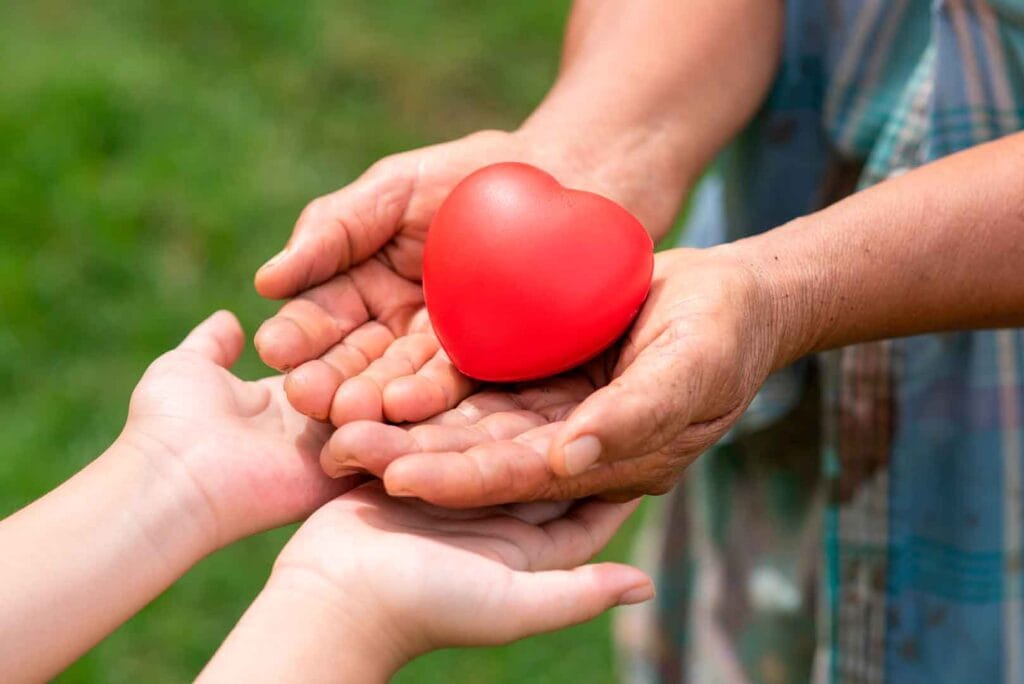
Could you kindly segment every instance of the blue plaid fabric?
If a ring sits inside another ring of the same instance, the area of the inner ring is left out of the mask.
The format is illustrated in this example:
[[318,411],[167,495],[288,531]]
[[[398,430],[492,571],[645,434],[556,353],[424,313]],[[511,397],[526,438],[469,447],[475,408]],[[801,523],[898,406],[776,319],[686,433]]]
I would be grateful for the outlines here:
[[[1024,338],[1018,329],[923,336],[859,345],[802,362],[773,376],[728,440],[696,463],[683,484],[658,506],[642,551],[659,578],[659,602],[653,609],[624,612],[619,627],[628,678],[638,681],[744,682],[1024,682]],[[849,190],[869,186],[945,155],[1021,129],[1024,94],[1024,0],[788,0],[783,64],[767,104],[748,130],[726,151],[696,197],[685,241],[701,247],[764,231],[833,200],[844,169],[854,180]]]

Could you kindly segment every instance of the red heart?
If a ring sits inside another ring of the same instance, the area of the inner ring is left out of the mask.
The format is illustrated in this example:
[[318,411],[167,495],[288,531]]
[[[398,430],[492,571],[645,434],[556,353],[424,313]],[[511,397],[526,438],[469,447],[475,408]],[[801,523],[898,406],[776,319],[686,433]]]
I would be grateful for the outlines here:
[[597,194],[565,188],[542,170],[522,163],[500,163],[478,170],[460,182],[441,205],[431,224],[425,246],[423,280],[426,303],[435,332],[454,365],[464,374],[484,381],[507,382],[550,376],[581,364],[615,341],[627,328],[649,292],[653,269],[653,242],[639,221],[620,205]]

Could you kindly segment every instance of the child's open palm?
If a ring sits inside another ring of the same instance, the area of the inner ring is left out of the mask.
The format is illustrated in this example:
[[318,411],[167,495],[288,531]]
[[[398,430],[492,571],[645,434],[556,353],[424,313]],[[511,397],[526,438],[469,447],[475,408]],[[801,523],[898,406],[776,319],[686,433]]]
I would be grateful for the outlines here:
[[339,613],[357,614],[360,632],[378,636],[377,649],[407,659],[436,647],[502,644],[536,633],[563,628],[593,618],[610,607],[647,600],[654,594],[650,579],[638,569],[615,563],[584,564],[600,550],[637,505],[600,502],[531,504],[510,507],[455,511],[437,508],[416,500],[391,499],[376,481],[353,490],[319,509],[300,529],[279,556],[270,583],[300,584],[340,607]]
[[127,423],[119,441],[142,453],[155,472],[184,496],[184,508],[194,515],[194,522],[214,548],[253,533],[298,520],[355,483],[351,478],[332,484],[318,466],[319,453],[331,429],[294,411],[284,396],[282,377],[272,377],[253,382],[242,381],[228,370],[242,352],[245,336],[235,316],[222,310],[203,322],[175,349],[153,362],[133,393]]

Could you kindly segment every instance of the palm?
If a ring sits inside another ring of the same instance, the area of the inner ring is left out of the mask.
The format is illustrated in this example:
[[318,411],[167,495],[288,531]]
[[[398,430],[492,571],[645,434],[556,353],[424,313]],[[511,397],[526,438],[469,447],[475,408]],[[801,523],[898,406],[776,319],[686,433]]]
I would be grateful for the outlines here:
[[[460,140],[385,158],[351,185],[312,202],[300,218],[286,252],[258,272],[255,285],[262,295],[274,298],[295,297],[261,328],[255,340],[262,358],[270,366],[289,373],[285,388],[291,403],[304,414],[339,425],[361,419],[397,422],[420,421],[450,408],[476,387],[453,367],[433,334],[425,308],[420,282],[425,238],[435,211],[456,184],[474,170],[498,161],[522,161],[539,165],[573,187],[588,187],[615,197],[621,193],[601,179],[588,178],[582,166],[562,158],[552,146],[530,141],[516,134],[485,130]],[[673,216],[674,201],[645,214],[656,231]],[[631,194],[629,204],[646,204]]]
[[[242,381],[220,364],[202,353],[183,348],[167,353],[150,366],[133,394],[125,434],[159,448],[153,465],[172,477],[185,477],[198,491],[218,542],[225,543],[244,535],[300,519],[327,500],[351,486],[349,481],[333,482],[319,469],[318,455],[330,431],[324,425],[295,412],[284,395],[281,377],[251,382]],[[241,349],[242,333],[232,318],[221,331],[230,349],[222,360],[227,366]]]
[[[595,363],[591,373],[579,370],[545,381],[506,389],[494,388],[471,395],[454,408],[422,422],[400,425],[390,425],[374,421],[358,421],[342,426],[336,431],[323,455],[324,470],[336,476],[347,468],[364,469],[383,479],[394,461],[402,458],[404,467],[415,467],[420,457],[431,460],[436,476],[431,493],[415,492],[442,505],[460,507],[525,500],[562,500],[575,498],[584,493],[550,476],[546,455],[548,445],[568,415],[604,381],[600,365]],[[470,478],[471,470],[487,476]]]
[[[395,156],[378,163],[350,186],[313,202],[300,217],[286,255],[259,271],[256,289],[269,298],[298,296],[284,305],[278,315],[266,322],[257,335],[256,343],[263,360],[277,369],[291,371],[285,390],[293,404],[306,415],[338,424],[360,419],[404,421],[424,418],[447,407],[446,391],[463,397],[473,386],[454,371],[433,335],[425,309],[420,281],[425,237],[435,210],[458,181],[476,169],[494,162],[523,158],[522,146],[512,134],[486,131],[458,141]],[[398,377],[404,381],[388,387]]]
[[[559,577],[564,584],[567,573],[548,573],[544,571],[574,568],[596,555],[635,506],[596,503],[535,505],[513,509],[479,509],[471,511],[449,511],[418,502],[391,499],[378,484],[369,484],[344,495],[318,510],[287,545],[275,565],[275,574],[299,571],[324,578],[340,594],[356,594],[387,616],[401,616],[397,628],[412,641],[411,651],[446,645],[477,645],[507,642],[527,631],[522,620],[545,619],[569,624],[579,609],[568,591],[536,593],[541,583]],[[640,573],[630,572],[631,582],[645,582]]]
[[[422,422],[395,426],[364,420],[339,427],[321,456],[325,471],[337,475],[363,469],[383,478],[390,492],[418,496],[441,505],[463,507],[518,501],[566,499],[601,494],[614,500],[667,491],[686,464],[725,433],[742,412],[763,378],[756,344],[740,344],[740,328],[758,329],[735,314],[743,308],[733,303],[733,284],[714,263],[705,263],[702,253],[687,252],[659,255],[651,293],[630,333],[617,345],[586,366],[559,377],[521,386],[489,389],[465,399],[453,409]],[[628,458],[607,462],[571,477],[560,476],[552,470],[551,454],[571,421],[584,421],[595,431],[610,421],[609,416],[623,423],[619,432],[644,439],[642,444],[630,445]]]

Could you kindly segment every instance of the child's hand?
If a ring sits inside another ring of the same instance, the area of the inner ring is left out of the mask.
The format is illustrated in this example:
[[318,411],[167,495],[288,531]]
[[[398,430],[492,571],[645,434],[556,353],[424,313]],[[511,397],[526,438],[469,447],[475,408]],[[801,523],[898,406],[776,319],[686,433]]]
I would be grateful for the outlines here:
[[279,556],[266,588],[213,662],[207,674],[223,681],[246,680],[249,673],[271,682],[278,672],[294,674],[294,663],[301,659],[305,681],[321,681],[347,675],[350,681],[383,680],[414,656],[441,647],[502,644],[533,634],[562,628],[593,618],[610,607],[648,600],[654,594],[650,579],[636,568],[610,563],[581,566],[605,545],[636,505],[598,502],[537,504],[470,511],[444,511],[418,501],[388,498],[378,483],[371,483],[345,494],[319,509],[298,531]]
[[244,334],[235,316],[222,310],[203,322],[174,350],[161,356],[149,367],[133,393],[127,423],[117,442],[141,458],[183,498],[183,507],[194,518],[188,522],[199,528],[210,551],[247,535],[300,519],[353,484],[351,479],[332,484],[318,466],[318,454],[331,429],[299,414],[286,401],[280,376],[253,382],[242,381],[228,370],[243,350]]
[[169,586],[203,556],[240,537],[299,519],[354,484],[352,477],[333,484],[320,470],[317,457],[329,429],[296,413],[285,400],[280,378],[245,383],[227,370],[243,349],[243,332],[232,314],[221,311],[198,326],[178,347],[152,363],[133,394],[126,425],[114,445],[60,487],[0,522],[0,671],[5,681],[44,681],[50,679]]

